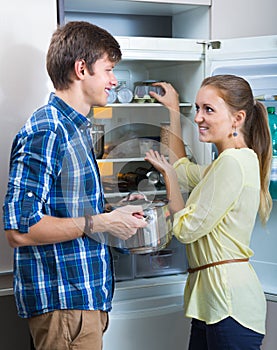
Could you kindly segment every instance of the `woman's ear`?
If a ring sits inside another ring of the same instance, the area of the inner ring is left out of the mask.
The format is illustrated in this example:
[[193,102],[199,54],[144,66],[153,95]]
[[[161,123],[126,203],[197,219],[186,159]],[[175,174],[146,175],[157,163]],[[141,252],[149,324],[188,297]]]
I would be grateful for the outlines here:
[[238,111],[235,115],[234,119],[234,123],[236,126],[237,127],[241,127],[244,123],[246,115],[246,112],[243,110]]

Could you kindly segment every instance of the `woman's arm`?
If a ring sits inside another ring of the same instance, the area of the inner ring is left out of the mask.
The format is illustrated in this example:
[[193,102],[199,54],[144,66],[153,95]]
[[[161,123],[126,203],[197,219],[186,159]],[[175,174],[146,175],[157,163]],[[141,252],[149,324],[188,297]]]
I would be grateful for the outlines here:
[[169,159],[171,164],[172,164],[179,159],[186,156],[186,153],[184,143],[182,139],[181,120],[179,104],[179,96],[177,92],[170,83],[160,82],[159,83],[155,83],[152,85],[161,86],[165,92],[163,96],[159,95],[154,92],[150,92],[151,96],[155,97],[157,101],[161,103],[169,110],[170,122],[169,145]]
[[167,198],[169,202],[169,208],[171,213],[174,214],[184,208],[185,205],[179,185],[176,172],[172,165],[167,161],[165,157],[157,152],[150,150],[146,155],[145,160],[151,163],[157,170],[161,172],[164,178],[167,194]]

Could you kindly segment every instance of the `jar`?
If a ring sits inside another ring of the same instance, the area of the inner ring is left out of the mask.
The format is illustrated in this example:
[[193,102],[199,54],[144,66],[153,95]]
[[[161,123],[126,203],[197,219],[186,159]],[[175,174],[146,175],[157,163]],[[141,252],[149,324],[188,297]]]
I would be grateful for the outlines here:
[[127,82],[123,81],[116,90],[117,92],[117,98],[120,103],[130,103],[133,99],[133,92],[129,89],[127,88],[126,83]]
[[91,135],[92,135],[93,147],[95,158],[98,159],[102,158],[102,157],[104,153],[104,132],[105,134],[104,126],[105,128],[104,124],[92,124]]

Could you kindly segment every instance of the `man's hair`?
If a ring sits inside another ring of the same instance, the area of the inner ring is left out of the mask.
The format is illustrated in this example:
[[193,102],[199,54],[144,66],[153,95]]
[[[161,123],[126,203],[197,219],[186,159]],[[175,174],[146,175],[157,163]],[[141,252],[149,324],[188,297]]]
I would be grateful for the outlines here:
[[47,55],[47,70],[55,89],[60,90],[68,89],[72,81],[72,75],[74,71],[74,65],[77,60],[84,60],[90,73],[93,74],[93,64],[99,59],[106,55],[111,62],[117,63],[121,58],[121,52],[119,44],[111,34],[102,28],[87,22],[81,21],[72,21],[59,28],[53,33]]

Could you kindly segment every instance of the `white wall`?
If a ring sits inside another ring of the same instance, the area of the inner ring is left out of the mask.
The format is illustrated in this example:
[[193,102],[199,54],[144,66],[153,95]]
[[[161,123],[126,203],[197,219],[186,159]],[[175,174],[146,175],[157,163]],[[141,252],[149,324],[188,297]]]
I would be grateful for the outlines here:
[[237,37],[257,36],[272,35],[277,34],[277,1],[275,0],[213,0],[211,10],[211,39],[225,39]]
[[[9,156],[12,140],[18,130],[28,118],[34,109],[44,103],[47,97],[50,86],[45,67],[45,57],[52,33],[56,27],[56,0],[11,0],[2,4],[0,14],[0,41],[1,45],[0,56],[0,120],[1,124],[0,131],[0,195],[1,211],[6,189],[8,176],[9,162]],[[0,222],[0,273],[12,269],[12,250],[8,247],[3,229],[2,220]]]

